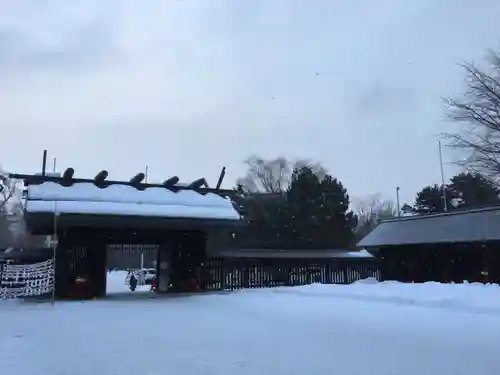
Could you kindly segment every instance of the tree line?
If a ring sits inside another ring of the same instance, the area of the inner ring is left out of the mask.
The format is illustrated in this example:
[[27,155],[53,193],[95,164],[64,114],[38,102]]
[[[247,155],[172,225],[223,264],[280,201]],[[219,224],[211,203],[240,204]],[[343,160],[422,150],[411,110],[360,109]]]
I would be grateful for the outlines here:
[[350,208],[350,197],[341,182],[332,176],[319,164],[302,160],[291,162],[281,157],[269,160],[253,157],[247,160],[248,170],[246,175],[237,181],[238,205],[247,224],[236,231],[234,238],[237,247],[252,248],[296,249],[325,248],[346,248],[354,243],[354,235],[357,224],[357,218]]
[[294,164],[283,158],[267,160],[254,157],[247,161],[249,168],[245,177],[239,180],[236,201],[246,223],[234,233],[233,246],[245,248],[302,249],[346,249],[352,247],[363,237],[376,227],[382,220],[394,218],[401,215],[421,215],[500,205],[500,189],[488,178],[477,172],[463,172],[453,176],[447,184],[424,186],[417,194],[411,205],[403,203],[399,213],[393,201],[376,194],[362,199],[351,199],[342,182],[332,176],[318,164],[311,166],[302,162]]
[[418,214],[440,213],[450,211],[486,207],[500,204],[499,189],[491,180],[476,172],[465,172],[452,177],[448,184],[442,185],[437,185],[427,186],[417,193],[414,205],[408,211]]

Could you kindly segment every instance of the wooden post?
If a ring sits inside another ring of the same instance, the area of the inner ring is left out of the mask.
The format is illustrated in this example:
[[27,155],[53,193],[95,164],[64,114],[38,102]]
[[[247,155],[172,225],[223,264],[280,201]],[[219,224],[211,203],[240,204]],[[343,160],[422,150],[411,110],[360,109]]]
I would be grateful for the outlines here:
[[220,189],[221,186],[224,178],[225,176],[226,171],[226,167],[223,167],[221,171],[220,175],[217,182],[216,188],[217,190]]
[[489,249],[487,244],[486,243],[482,243],[481,256],[482,254],[482,271],[481,269],[482,281],[483,283],[487,283],[489,280]]

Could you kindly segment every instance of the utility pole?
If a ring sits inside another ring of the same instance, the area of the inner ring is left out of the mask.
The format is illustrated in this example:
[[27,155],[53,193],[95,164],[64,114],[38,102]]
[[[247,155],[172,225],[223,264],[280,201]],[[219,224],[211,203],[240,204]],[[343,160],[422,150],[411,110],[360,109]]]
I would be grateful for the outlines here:
[[[53,234],[51,243],[53,251],[53,278],[52,301],[52,305],[56,304],[55,303],[56,291],[56,250],[58,245],[57,224],[57,218],[58,214],[57,209],[57,201],[58,200],[54,199],[54,213],[53,230]],[[55,176],[56,170],[56,158],[54,158],[53,163],[53,172]]]
[[[144,250],[142,246],[141,248],[140,261],[140,266],[141,272],[140,274],[143,281],[144,279]],[[146,164],[145,171],[145,182],[147,185],[148,181],[148,167]]]
[[440,169],[441,173],[442,187],[442,194],[444,209],[445,212],[448,212],[447,196],[446,192],[446,188],[444,174],[443,160],[442,153],[442,148],[441,141],[438,141],[439,151]]

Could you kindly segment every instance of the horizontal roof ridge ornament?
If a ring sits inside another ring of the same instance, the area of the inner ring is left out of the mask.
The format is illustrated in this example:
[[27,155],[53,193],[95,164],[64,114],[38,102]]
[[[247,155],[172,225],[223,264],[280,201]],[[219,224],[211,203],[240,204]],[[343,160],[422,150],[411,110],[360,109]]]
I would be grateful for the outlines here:
[[179,183],[179,177],[175,176],[173,176],[166,180],[162,183],[163,187],[164,187],[171,190]]
[[74,171],[74,169],[70,167],[65,170],[62,176],[61,185],[68,187],[72,185],[73,181]]
[[139,172],[129,180],[130,184],[134,186],[136,185],[140,185],[145,179],[145,174],[141,172]]
[[108,176],[108,172],[105,170],[101,170],[94,178],[94,184],[99,187],[105,187],[105,183]]
[[179,177],[175,176],[169,178],[161,184],[147,183],[134,183],[133,179],[128,181],[112,180],[107,180],[108,172],[104,170],[98,173],[93,179],[81,178],[75,178],[73,168],[68,168],[63,176],[51,175],[23,174],[9,174],[10,178],[24,181],[25,186],[38,185],[48,182],[56,183],[62,186],[69,187],[75,184],[88,183],[92,184],[100,188],[104,188],[116,185],[131,186],[138,190],[144,190],[150,188],[162,188],[175,192],[187,190],[197,192],[201,194],[213,193],[222,196],[232,196],[236,193],[234,189],[208,188],[204,178],[198,179],[187,185],[179,185]]

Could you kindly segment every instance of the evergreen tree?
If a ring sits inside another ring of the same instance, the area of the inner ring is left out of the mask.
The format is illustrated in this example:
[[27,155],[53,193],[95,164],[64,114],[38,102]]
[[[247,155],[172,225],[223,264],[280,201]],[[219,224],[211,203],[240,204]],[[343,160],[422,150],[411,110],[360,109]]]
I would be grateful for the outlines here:
[[[447,207],[448,211],[459,209],[463,209],[483,207],[500,204],[499,191],[494,184],[478,173],[460,173],[452,178],[449,184],[446,185],[446,189]],[[416,213],[437,213],[444,212],[443,190],[441,186],[435,185],[425,187],[417,194],[414,207]]]
[[[445,212],[445,209],[443,197],[443,190],[442,186],[435,185],[424,187],[419,193],[418,191],[415,201],[414,208],[416,212],[421,214],[430,213],[440,213]],[[453,207],[451,204],[452,196],[448,190],[446,195],[447,201],[447,206],[449,210]]]
[[251,193],[245,195],[243,199],[240,201],[241,211],[244,215],[245,224],[236,231],[236,243],[239,248],[265,248],[274,249],[282,247],[282,240],[283,226],[282,213],[286,208],[286,204],[283,193]]
[[307,166],[293,171],[290,187],[287,192],[287,198],[289,221],[288,239],[293,247],[310,248],[346,248],[352,244],[354,237],[353,233],[357,223],[356,216],[349,209],[349,197],[341,182],[329,175],[325,175],[322,180]]
[[476,208],[500,204],[499,191],[497,187],[491,182],[478,173],[461,173],[452,178],[447,190],[457,199],[457,208]]
[[318,228],[319,219],[317,209],[319,205],[320,186],[320,182],[317,176],[307,166],[299,169],[295,169],[292,174],[290,186],[286,194],[287,200],[288,232],[286,235],[287,241],[292,247],[305,248],[313,248],[313,235]]

